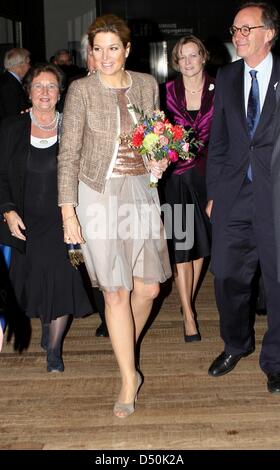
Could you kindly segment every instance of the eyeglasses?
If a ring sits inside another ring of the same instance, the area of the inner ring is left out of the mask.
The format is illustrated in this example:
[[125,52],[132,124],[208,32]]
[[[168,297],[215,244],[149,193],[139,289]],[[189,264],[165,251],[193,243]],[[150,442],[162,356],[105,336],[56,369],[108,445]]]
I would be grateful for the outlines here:
[[231,26],[229,29],[231,35],[234,36],[239,30],[243,36],[246,37],[249,35],[252,29],[263,28],[266,26],[262,25],[258,26],[254,26],[250,27],[244,25],[239,28],[235,26]]
[[57,84],[49,83],[49,84],[35,83],[36,84],[32,84],[31,87],[33,89],[37,92],[41,92],[46,88],[48,92],[53,92],[57,90],[59,88]]

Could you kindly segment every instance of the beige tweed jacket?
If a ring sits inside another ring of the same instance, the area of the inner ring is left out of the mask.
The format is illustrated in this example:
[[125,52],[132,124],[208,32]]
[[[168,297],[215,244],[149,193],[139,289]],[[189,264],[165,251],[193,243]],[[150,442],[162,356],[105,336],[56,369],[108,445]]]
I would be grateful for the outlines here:
[[[99,72],[84,78],[74,81],[69,88],[64,108],[60,146],[58,158],[58,179],[59,205],[71,203],[76,206],[78,202],[78,181],[82,181],[94,190],[100,192],[104,190],[106,179],[118,152],[120,128],[120,117],[115,92],[100,81]],[[159,105],[159,96],[158,85],[154,77],[148,74],[134,72],[130,71],[131,85],[126,93],[130,103],[149,116]]]

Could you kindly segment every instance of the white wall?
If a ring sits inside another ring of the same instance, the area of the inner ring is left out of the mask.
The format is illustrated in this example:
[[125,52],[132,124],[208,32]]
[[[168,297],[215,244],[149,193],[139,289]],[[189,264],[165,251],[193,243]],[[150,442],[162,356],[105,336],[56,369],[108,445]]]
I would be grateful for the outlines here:
[[232,63],[233,62],[238,60],[242,57],[239,57],[236,53],[236,51],[232,43],[230,42],[226,42],[224,43],[226,47],[227,48],[229,53],[230,53]]
[[75,42],[78,45],[82,36],[87,29],[89,25],[96,17],[96,4],[95,0],[44,0],[45,27],[46,39],[46,59],[48,60],[54,54],[56,50],[63,48],[70,49],[73,47],[75,50]]

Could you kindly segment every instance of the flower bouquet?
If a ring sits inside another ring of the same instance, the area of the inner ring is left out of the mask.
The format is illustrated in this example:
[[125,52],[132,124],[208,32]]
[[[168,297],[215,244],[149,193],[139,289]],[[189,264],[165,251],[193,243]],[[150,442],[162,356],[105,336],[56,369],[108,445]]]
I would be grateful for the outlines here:
[[[192,129],[186,130],[182,125],[173,125],[166,117],[164,112],[156,109],[150,117],[145,116],[138,108],[134,108],[135,112],[141,115],[131,137],[129,145],[131,147],[149,160],[154,159],[158,161],[166,158],[170,162],[176,162],[180,158],[184,160],[192,160],[196,157],[192,150],[201,146],[201,142],[196,140]],[[158,180],[152,173],[150,176],[150,187],[156,187]]]

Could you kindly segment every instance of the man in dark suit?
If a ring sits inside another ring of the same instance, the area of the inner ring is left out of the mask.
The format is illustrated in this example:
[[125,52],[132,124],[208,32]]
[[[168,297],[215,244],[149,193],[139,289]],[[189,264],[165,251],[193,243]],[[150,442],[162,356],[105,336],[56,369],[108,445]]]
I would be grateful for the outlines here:
[[217,76],[215,99],[215,109],[209,148],[207,172],[207,183],[209,200],[207,211],[211,218],[213,231],[212,262],[212,270],[215,277],[215,294],[220,317],[221,336],[224,342],[224,351],[214,360],[209,369],[209,375],[216,377],[221,376],[231,371],[240,359],[254,352],[254,332],[252,318],[252,287],[255,274],[260,263],[264,283],[267,306],[268,328],[263,339],[260,357],[260,368],[266,373],[268,390],[272,393],[280,393],[280,284],[277,279],[276,250],[276,242],[273,228],[271,158],[273,148],[276,98],[277,85],[280,78],[280,59],[270,53],[278,32],[278,12],[271,4],[251,2],[240,7],[234,19],[233,25],[230,29],[237,54],[241,59],[220,69]]
[[277,102],[275,114],[276,121],[275,124],[275,130],[274,134],[275,138],[275,143],[272,155],[271,162],[271,172],[272,184],[273,196],[272,200],[273,206],[274,223],[276,243],[277,247],[277,266],[278,280],[280,283],[280,206],[279,202],[280,192],[280,74],[276,89],[276,102]]
[[21,83],[23,79],[30,67],[30,55],[29,51],[23,48],[14,48],[6,52],[4,59],[4,64],[5,72],[0,77],[0,120],[8,116],[16,115],[30,106],[30,103]]

